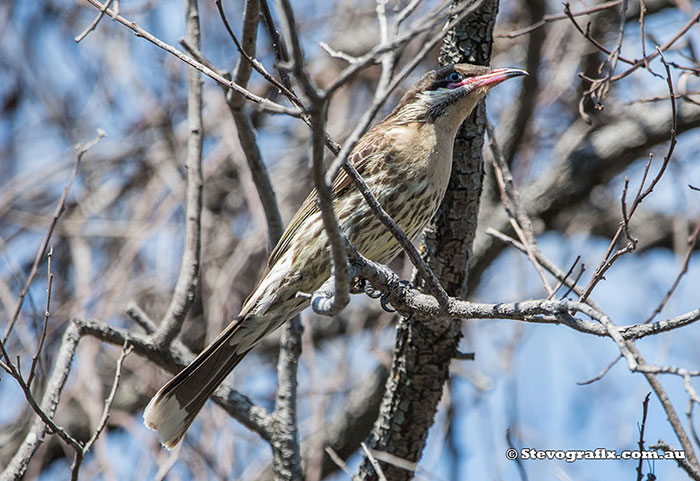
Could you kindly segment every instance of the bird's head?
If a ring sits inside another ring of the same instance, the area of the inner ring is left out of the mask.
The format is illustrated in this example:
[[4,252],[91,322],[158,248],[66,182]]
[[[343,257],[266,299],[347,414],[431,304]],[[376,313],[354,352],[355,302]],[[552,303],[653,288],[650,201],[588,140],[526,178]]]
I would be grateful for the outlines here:
[[510,78],[528,74],[524,70],[512,68],[496,68],[467,64],[456,64],[445,66],[427,73],[404,95],[397,106],[389,117],[394,122],[403,124],[415,122],[440,122],[445,121],[458,127],[469,114],[478,101],[493,87]]

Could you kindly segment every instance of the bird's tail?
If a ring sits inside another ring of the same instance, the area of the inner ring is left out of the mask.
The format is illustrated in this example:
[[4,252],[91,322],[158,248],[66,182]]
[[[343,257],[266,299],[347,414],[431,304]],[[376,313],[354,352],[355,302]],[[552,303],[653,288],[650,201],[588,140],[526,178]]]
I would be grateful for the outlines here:
[[144,422],[147,427],[158,431],[160,441],[166,448],[171,449],[179,442],[212,393],[249,351],[254,343],[246,342],[246,329],[241,329],[244,318],[233,322],[185,368],[160,389],[147,406],[144,413]]

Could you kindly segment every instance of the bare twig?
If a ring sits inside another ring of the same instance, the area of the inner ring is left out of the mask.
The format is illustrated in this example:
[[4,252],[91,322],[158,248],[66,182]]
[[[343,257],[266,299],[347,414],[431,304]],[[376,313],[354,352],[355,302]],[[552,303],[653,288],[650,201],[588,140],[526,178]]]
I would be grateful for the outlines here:
[[332,447],[326,446],[324,449],[331,459],[344,473],[350,477],[352,477],[352,473],[347,465],[339,455],[335,451]]
[[[644,187],[652,158],[650,154],[638,191],[627,212],[626,216],[628,221],[645,198],[650,195],[663,176],[669,164],[677,143],[677,109],[673,83],[669,66],[658,46],[657,51],[665,68],[667,85],[669,90],[672,112],[669,147],[659,170],[646,189]],[[595,287],[604,277],[605,273],[609,270],[619,257],[634,250],[637,244],[631,241],[624,247],[611,254],[624,229],[625,221],[623,220],[614,235],[603,258],[581,296],[580,300],[585,301]]]
[[[118,15],[110,9],[106,9],[106,13],[113,19],[135,32],[137,36],[143,38],[176,57],[221,84],[232,89],[249,100],[259,104],[262,109],[272,113],[285,114],[294,117],[298,117],[302,114],[300,110],[287,108],[274,102],[256,95],[246,89],[227,79],[217,72],[199,62],[151,34],[139,26],[134,22],[128,20],[122,16]],[[100,9],[104,6],[97,0],[85,0],[96,8]]]
[[618,361],[624,357],[620,354],[598,374],[592,378],[585,381],[577,381],[576,384],[579,385],[586,385],[591,384],[598,381],[603,378]]
[[646,321],[644,323],[650,323],[663,309],[667,302],[668,302],[678,286],[682,278],[687,272],[690,260],[700,233],[700,224],[699,222],[692,234],[689,236],[687,244],[688,248],[683,264],[679,273],[664,297]]
[[607,71],[601,85],[598,90],[598,99],[601,100],[605,98],[609,89],[611,77],[614,73],[620,54],[624,37],[624,33],[626,22],[626,16],[628,5],[628,0],[623,0],[620,11],[620,15],[618,31],[618,37],[617,42],[613,50],[599,67],[598,72],[602,73],[607,70]]
[[[538,263],[559,280],[560,283],[567,286],[572,291],[580,295],[584,290],[577,285],[578,278],[570,279],[570,273],[565,273],[561,270],[540,252],[534,252]],[[526,254],[528,253],[524,245],[513,238],[491,228],[487,228],[485,232],[488,235],[496,238]],[[595,302],[590,299],[586,299],[586,303],[590,305],[595,309],[602,312]],[[569,292],[566,292],[562,297],[562,299],[566,297]],[[577,278],[583,270],[583,266],[581,270]]]
[[23,390],[31,407],[38,415],[32,424],[24,439],[10,461],[0,475],[0,481],[20,480],[26,471],[30,461],[48,433],[53,430],[76,451],[82,448],[81,444],[56,425],[53,421],[63,388],[68,377],[72,360],[81,335],[79,327],[71,323],[64,333],[58,353],[55,359],[52,372],[48,380],[40,406],[39,407],[25,383],[16,378]]
[[[248,114],[243,108],[242,97],[226,87],[222,86],[228,108],[234,120],[239,141],[249,167],[266,219],[268,231],[268,249],[272,250],[284,231],[284,227],[277,203],[276,197],[267,168],[258,145],[256,136]],[[259,13],[256,9],[260,4],[255,1],[249,1],[245,6],[242,37],[245,45],[240,46],[245,51],[255,52],[255,46]],[[246,88],[251,74],[250,62],[239,61],[234,71],[234,82]],[[213,65],[205,58],[201,52],[184,41],[182,45],[197,60],[213,69]],[[291,100],[295,101],[301,109],[305,107],[292,91],[286,90]],[[221,9],[222,20],[227,23],[225,15]],[[306,122],[307,115],[303,114],[302,119]]]
[[91,23],[84,31],[74,38],[75,42],[78,43],[84,39],[89,33],[95,29],[102,18],[107,9],[111,6],[113,0],[107,0],[96,17]]
[[129,317],[138,325],[143,329],[146,334],[151,334],[156,331],[157,326],[149,316],[134,302],[129,302],[127,305],[126,312]]
[[30,389],[34,378],[38,360],[40,356],[45,341],[50,313],[50,306],[53,278],[53,274],[51,270],[53,251],[53,246],[51,246],[47,255],[47,290],[44,317],[44,321],[42,326],[42,330],[35,354],[32,358],[32,362],[28,378],[27,379],[27,384]]
[[[648,65],[649,61],[655,58],[675,44],[675,42],[685,35],[694,24],[700,22],[700,10],[698,10],[692,18],[681,28],[677,34],[661,46],[657,48],[655,52],[638,60],[635,61],[630,68],[610,79],[611,82],[615,82],[626,77],[639,68]],[[649,71],[653,73],[650,69]]]
[[[651,393],[647,393],[642,404],[643,410],[642,420],[639,429],[640,430],[639,437],[638,446],[639,452],[643,452],[644,448],[644,435],[646,422],[648,411],[648,406]],[[637,473],[637,481],[643,481],[643,459],[640,457],[638,465],[636,469]]]
[[132,351],[132,347],[125,343],[122,349],[120,356],[117,361],[115,371],[114,378],[111,390],[104,404],[104,410],[100,421],[93,435],[85,445],[84,450],[86,454],[104,429],[109,418],[111,409],[121,377],[122,366],[125,359]]
[[636,247],[638,240],[631,235],[629,224],[629,216],[628,212],[626,199],[629,183],[629,178],[625,176],[625,181],[623,191],[621,198],[622,221],[623,225],[623,230],[628,241]]
[[683,468],[695,478],[700,478],[700,474],[698,466],[698,462],[690,440],[671,402],[657,377],[653,369],[650,369],[632,341],[627,343],[627,347],[638,366],[637,370],[643,374],[657,396],[663,407],[668,420],[683,448],[688,462],[688,466]]
[[121,373],[122,365],[126,357],[131,352],[132,348],[125,342],[121,353],[116,365],[114,378],[110,392],[104,403],[104,410],[99,422],[94,433],[88,441],[84,445],[81,453],[76,452],[71,470],[71,481],[77,481],[80,467],[85,457],[104,429],[110,416],[111,407],[114,400],[121,377]]
[[[254,58],[255,46],[255,41],[257,33],[257,29],[253,30],[252,26],[257,27],[260,5],[259,1],[250,1],[246,2],[246,9],[244,13],[244,27],[243,38],[246,45],[245,47],[241,44],[231,28],[222,6],[221,0],[215,0],[215,4],[226,29],[239,52],[246,62],[262,75],[265,79],[276,87],[298,107],[303,108],[302,102],[289,87],[272,76],[264,67],[261,62]],[[237,66],[234,78],[235,83],[244,87],[246,86],[250,73],[250,69],[245,67],[245,62],[240,62]]]
[[[700,481],[700,472],[695,468],[685,459],[674,458],[679,467],[685,471],[694,481]],[[662,440],[659,440],[653,445],[648,446],[652,449],[660,449],[666,452],[672,450],[672,447]]]
[[327,105],[327,98],[324,93],[320,93],[304,70],[303,54],[298,36],[292,8],[287,0],[278,0],[277,5],[281,16],[282,30],[286,44],[291,51],[291,63],[285,67],[294,72],[296,78],[302,87],[311,104],[307,109],[310,115],[312,134],[312,172],[317,195],[317,199],[325,231],[330,244],[334,282],[334,295],[323,302],[315,303],[314,308],[320,313],[327,315],[333,315],[341,311],[349,303],[349,282],[347,260],[345,252],[347,243],[340,229],[333,208],[331,189],[326,179],[323,161],[325,134],[325,121]]
[[[386,296],[388,302],[403,316],[411,315],[416,320],[422,319],[437,323],[453,319],[509,319],[540,323],[563,324],[575,330],[602,337],[610,337],[610,329],[619,342],[637,339],[662,332],[667,332],[700,321],[700,308],[676,317],[652,324],[638,324],[617,328],[603,325],[610,320],[602,311],[588,304],[565,300],[558,301],[545,299],[525,301],[516,303],[483,304],[469,302],[449,297],[448,311],[443,311],[435,297],[424,293],[407,283],[397,282],[399,277],[385,266],[372,262],[355,251],[351,251],[350,258],[351,276],[365,279]],[[597,322],[596,323],[573,317],[574,312],[581,312]]]
[[95,145],[106,135],[103,130],[97,129],[97,137],[83,146],[78,146],[76,159],[73,170],[59,200],[48,228],[32,265],[32,267],[23,287],[18,296],[14,311],[9,321],[2,339],[2,344],[6,343],[9,336],[19,315],[26,295],[38,271],[39,264],[45,253],[54,230],[60,217],[64,210],[67,197],[70,189],[77,175],[82,158],[89,149]]
[[401,25],[416,9],[420,4],[423,0],[411,0],[403,9],[397,16],[394,23],[394,35],[395,37],[398,33]]
[[638,21],[640,25],[640,37],[642,50],[642,54],[644,61],[644,65],[647,70],[651,71],[648,62],[646,51],[645,21],[646,7],[643,0],[639,0],[640,6],[640,15]]
[[700,446],[700,439],[695,428],[693,412],[694,411],[694,407],[697,403],[691,398],[689,398],[687,407],[686,411],[686,415],[691,434],[696,445],[696,446]]
[[[578,264],[581,258],[580,254],[576,258],[569,269],[566,273],[563,278],[559,279],[558,284],[554,287],[552,296],[547,298],[553,298],[554,296],[562,286],[566,285],[569,278]],[[573,288],[576,284],[576,282],[572,282],[566,293],[560,298],[565,298],[568,294]],[[579,272],[583,271],[583,264],[579,270]]]
[[371,451],[363,441],[361,446],[365,454],[369,460],[376,473],[379,480],[382,481],[388,481],[379,463],[374,456]]
[[357,58],[343,52],[335,50],[329,45],[325,42],[320,42],[319,45],[327,54],[333,58],[339,59],[344,61],[350,64],[356,62]]
[[[585,30],[579,25],[570,9],[570,5],[568,2],[564,4],[564,12],[567,17],[572,23],[582,36],[587,40],[599,50],[605,53],[611,57],[614,53],[608,49],[593,38],[591,36],[588,28]],[[619,60],[631,65],[635,63],[634,61],[620,56],[617,56]]]
[[[288,56],[281,42],[279,33],[274,24],[267,0],[259,0],[262,19],[271,41],[273,54],[277,66],[288,61]],[[278,69],[281,81],[291,91],[291,82],[288,73],[283,69]]]
[[[494,37],[499,38],[513,38],[527,34],[544,26],[548,23],[563,20],[569,18],[569,15],[565,14],[550,14],[544,16],[542,19],[526,27],[506,33],[500,33],[494,34]],[[616,6],[622,3],[624,0],[611,0],[613,1],[604,2],[591,8],[576,12],[572,12],[571,16],[576,17],[593,14]]]
[[525,247],[527,255],[542,281],[550,299],[555,292],[550,285],[536,257],[536,253],[539,253],[531,221],[520,205],[519,198],[508,164],[503,156],[496,140],[493,125],[487,121],[486,128],[489,138],[489,143],[492,154],[492,161],[504,206],[507,212],[512,226]]
[[[72,321],[79,327],[81,333],[97,338],[103,342],[121,347],[126,343],[133,348],[133,352],[172,373],[176,373],[183,369],[194,359],[194,355],[177,339],[172,342],[168,349],[162,351],[155,348],[149,336],[109,326],[101,322],[77,318]],[[232,389],[229,385],[225,383],[220,386],[212,397],[213,401],[224,409],[227,413],[264,439],[269,440],[273,436],[272,427],[272,419],[269,413],[263,408],[254,404],[251,400]]]

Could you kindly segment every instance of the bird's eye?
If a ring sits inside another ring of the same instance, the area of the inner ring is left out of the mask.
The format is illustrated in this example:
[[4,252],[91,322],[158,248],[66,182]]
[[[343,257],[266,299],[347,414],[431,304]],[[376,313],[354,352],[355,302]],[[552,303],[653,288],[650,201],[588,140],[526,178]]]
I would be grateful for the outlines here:
[[448,76],[448,80],[454,83],[458,82],[462,80],[462,75],[458,72],[454,71]]

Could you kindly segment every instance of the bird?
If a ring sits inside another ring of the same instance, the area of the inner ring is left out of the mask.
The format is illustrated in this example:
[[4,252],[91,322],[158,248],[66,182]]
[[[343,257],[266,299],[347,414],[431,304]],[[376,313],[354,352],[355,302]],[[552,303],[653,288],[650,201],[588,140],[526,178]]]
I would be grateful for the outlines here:
[[[464,63],[444,66],[426,73],[405,93],[391,113],[362,136],[349,156],[349,160],[364,179],[377,200],[410,239],[422,232],[436,212],[446,191],[451,173],[453,145],[458,128],[488,91],[505,80],[528,74],[517,68],[492,68]],[[330,277],[332,265],[329,246],[314,189],[304,201],[270,255],[264,272],[255,288],[243,304],[240,314],[187,366],[162,387],[144,410],[144,424],[158,433],[161,444],[170,449],[177,445],[211,394],[253,347],[264,337],[274,331],[309,305],[309,299],[296,293],[313,293]],[[385,265],[401,251],[399,243],[372,212],[360,192],[345,172],[341,171],[332,184],[333,208],[341,231],[355,248],[368,259]]]

